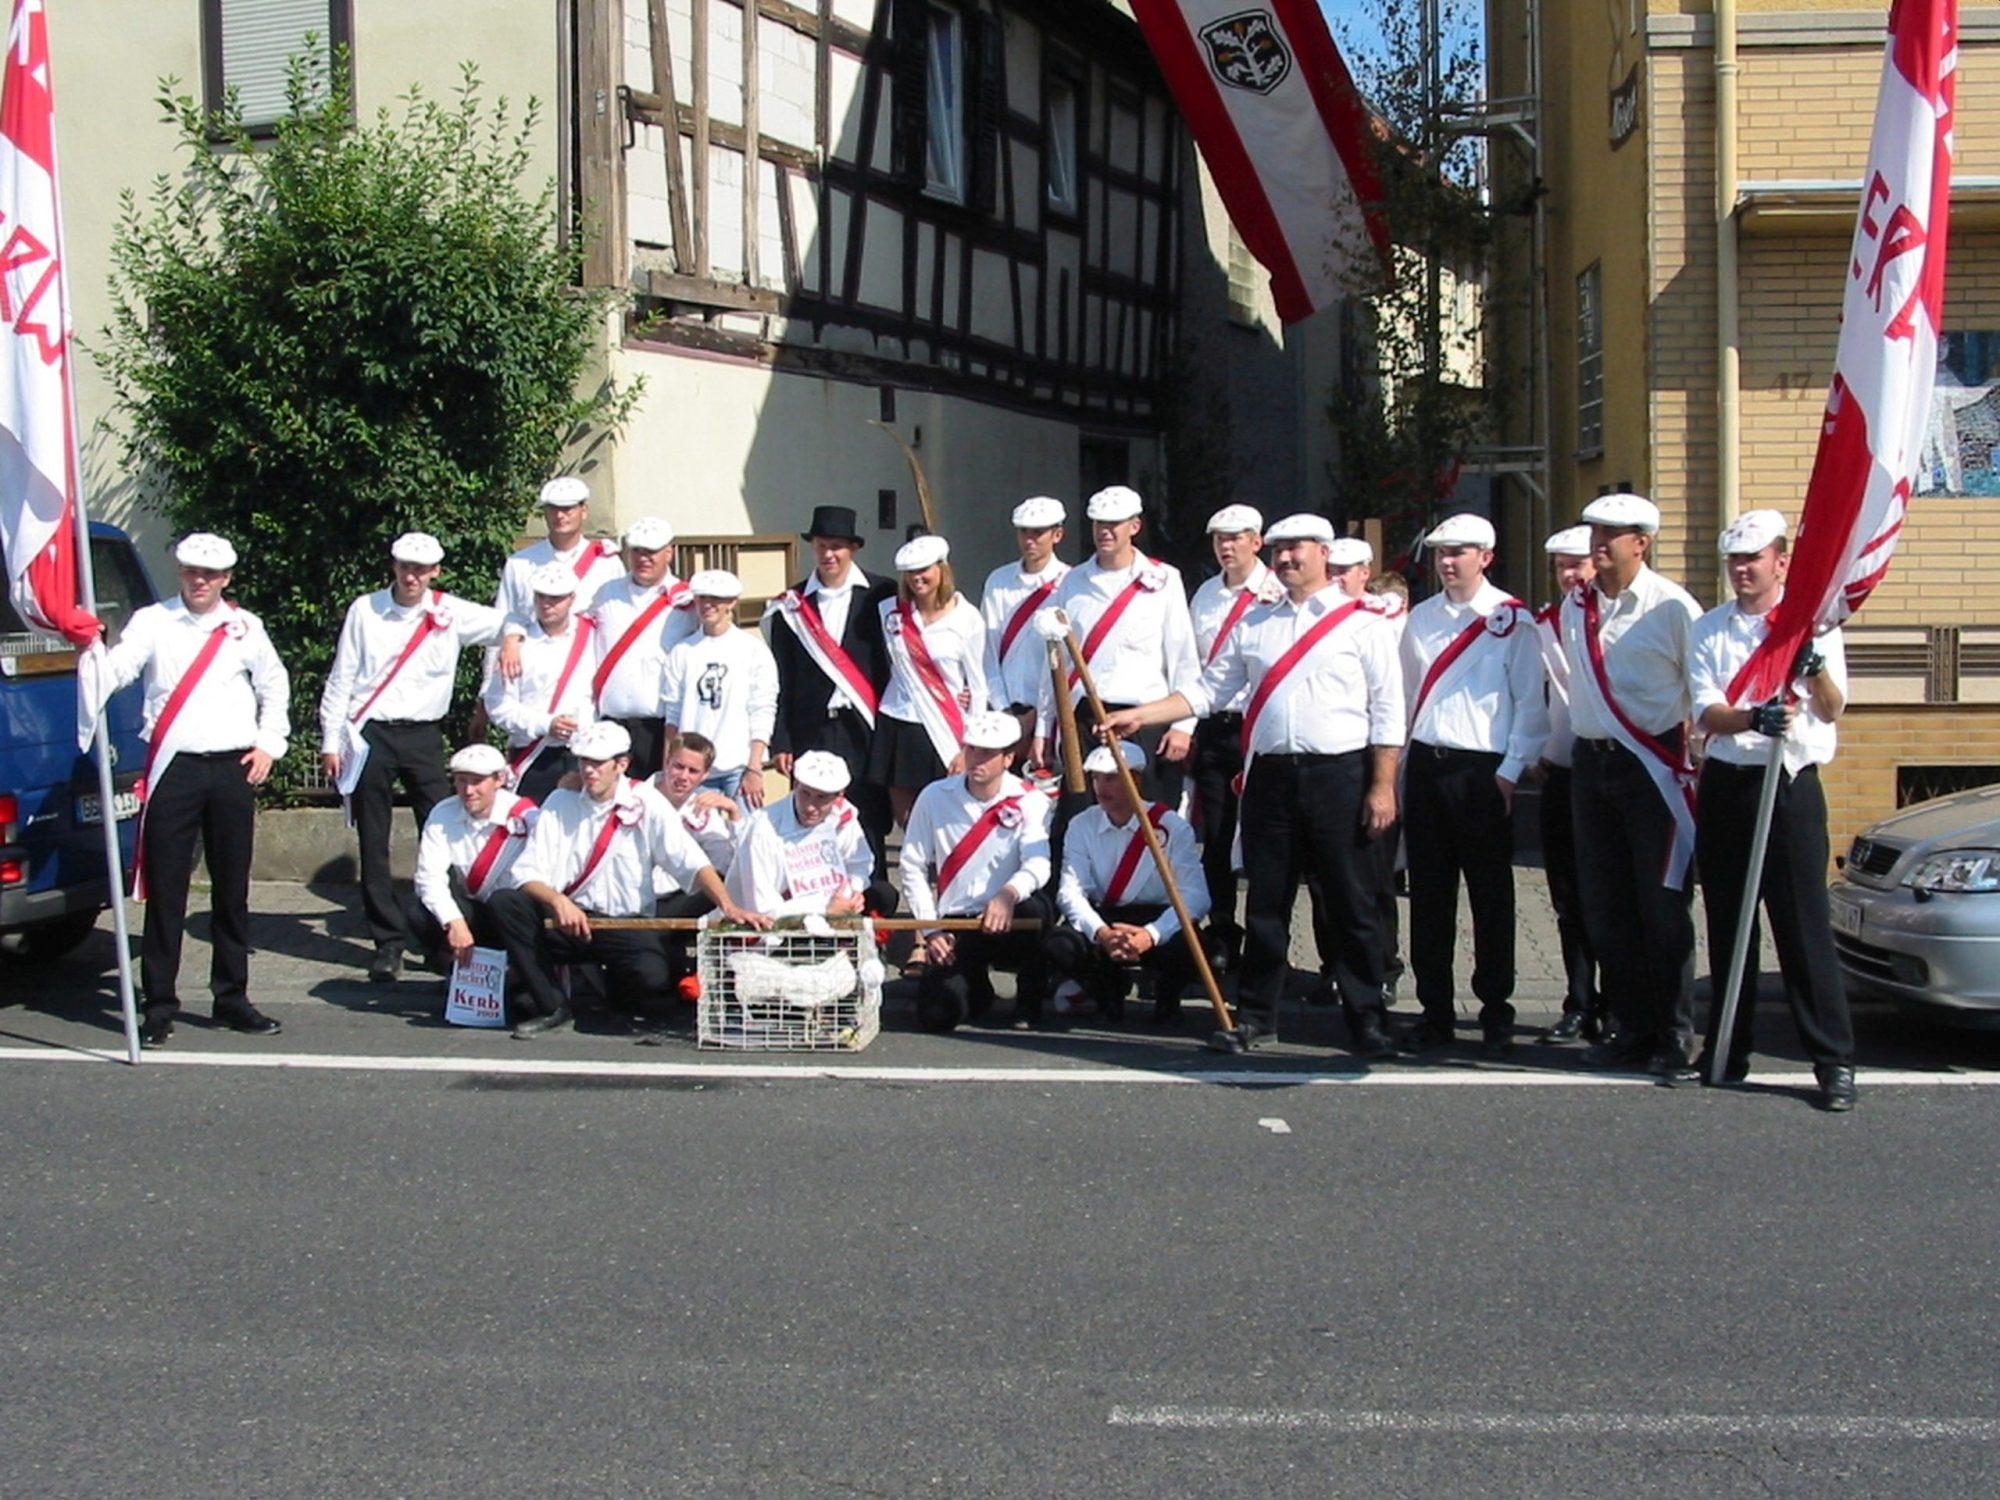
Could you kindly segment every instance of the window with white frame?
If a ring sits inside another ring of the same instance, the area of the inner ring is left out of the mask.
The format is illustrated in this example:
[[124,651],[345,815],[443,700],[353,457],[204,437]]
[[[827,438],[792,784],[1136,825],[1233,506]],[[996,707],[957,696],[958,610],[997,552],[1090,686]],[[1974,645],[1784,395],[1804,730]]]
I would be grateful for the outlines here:
[[965,202],[967,177],[964,22],[961,12],[952,6],[932,5],[927,13],[927,84],[926,111],[927,139],[925,185],[929,192],[955,202]]
[[1072,77],[1052,72],[1047,79],[1045,101],[1045,151],[1046,205],[1052,212],[1074,216],[1081,206],[1078,176],[1078,87]]
[[236,93],[245,125],[254,133],[266,133],[288,112],[287,81],[293,58],[311,51],[328,64],[321,76],[322,88],[340,50],[350,45],[352,34],[351,0],[201,0],[205,104],[212,113],[221,109],[231,89]]

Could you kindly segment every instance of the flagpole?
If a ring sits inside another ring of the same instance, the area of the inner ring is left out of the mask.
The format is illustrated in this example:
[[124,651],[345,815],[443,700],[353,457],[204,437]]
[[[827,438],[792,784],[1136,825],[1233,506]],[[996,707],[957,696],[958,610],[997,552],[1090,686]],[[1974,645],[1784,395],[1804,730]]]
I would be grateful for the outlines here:
[[1738,995],[1747,966],[1749,946],[1761,892],[1761,880],[1782,769],[1785,736],[1773,736],[1770,741],[1737,922],[1734,934],[1726,986],[1711,1002],[1720,1007],[1719,1023],[1710,1030],[1716,1042],[1707,1060],[1710,1084],[1721,1085],[1724,1080],[1738,1004]]

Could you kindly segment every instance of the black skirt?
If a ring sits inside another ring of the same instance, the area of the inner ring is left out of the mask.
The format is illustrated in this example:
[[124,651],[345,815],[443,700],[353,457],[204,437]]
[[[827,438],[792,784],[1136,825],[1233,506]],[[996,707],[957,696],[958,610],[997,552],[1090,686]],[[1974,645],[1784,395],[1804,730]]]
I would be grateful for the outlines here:
[[867,764],[867,779],[878,786],[921,789],[946,775],[948,768],[938,755],[924,725],[878,713]]

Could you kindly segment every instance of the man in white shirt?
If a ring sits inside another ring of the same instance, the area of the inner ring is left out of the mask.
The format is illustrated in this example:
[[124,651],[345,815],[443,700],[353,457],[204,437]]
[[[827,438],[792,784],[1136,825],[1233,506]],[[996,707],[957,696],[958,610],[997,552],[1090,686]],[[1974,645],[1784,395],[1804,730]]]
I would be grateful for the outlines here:
[[1383,954],[1376,908],[1376,857],[1372,845],[1396,820],[1395,772],[1406,729],[1401,679],[1388,626],[1333,586],[1330,564],[1334,533],[1325,517],[1301,513],[1281,519],[1265,533],[1285,598],[1251,610],[1222,652],[1188,691],[1109,716],[1121,736],[1141,727],[1205,713],[1249,689],[1244,728],[1246,759],[1240,834],[1246,877],[1246,942],[1239,989],[1238,1028],[1215,1038],[1217,1048],[1236,1052],[1271,1032],[1287,979],[1290,919],[1302,871],[1314,871],[1326,898],[1334,951],[1320,955],[1333,972],[1358,1055],[1371,1059],[1392,1056],[1383,995]]
[[1557,587],[1553,601],[1536,613],[1536,640],[1543,661],[1549,737],[1534,775],[1540,784],[1540,837],[1550,900],[1555,914],[1566,979],[1562,1016],[1539,1039],[1545,1042],[1602,1041],[1607,1023],[1606,1001],[1597,983],[1595,962],[1584,920],[1578,877],[1572,802],[1573,729],[1571,724],[1569,664],[1561,646],[1560,615],[1563,599],[1594,579],[1589,526],[1576,525],[1551,535],[1544,544]]
[[[1143,502],[1136,491],[1121,485],[1098,491],[1087,504],[1094,550],[1092,557],[1068,572],[1057,589],[1051,607],[1065,611],[1107,711],[1150,702],[1193,685],[1201,670],[1185,588],[1179,570],[1139,552],[1136,543],[1143,526]],[[1191,715],[1164,728],[1148,727],[1138,738],[1148,753],[1148,770],[1142,789],[1149,798],[1178,805],[1195,722]],[[1056,703],[1052,679],[1038,698],[1037,734],[1045,738],[1052,732]],[[1080,733],[1091,738],[1093,716],[1078,674],[1072,673],[1070,692],[1077,705]]]
[[349,605],[320,703],[321,769],[344,793],[357,832],[364,912],[375,951],[368,975],[373,982],[390,983],[398,976],[411,935],[393,888],[389,852],[395,788],[400,781],[419,827],[451,790],[444,766],[442,720],[449,709],[462,647],[495,645],[506,622],[501,612],[446,593],[436,587],[444,552],[436,537],[415,531],[398,537],[391,547],[391,586],[357,598]]
[[1585,923],[1613,1009],[1617,1032],[1589,1054],[1594,1065],[1644,1068],[1669,1080],[1692,1079],[1693,926],[1689,875],[1694,849],[1693,770],[1686,758],[1689,700],[1685,675],[1689,638],[1700,609],[1686,591],[1647,566],[1661,522],[1657,506],[1640,495],[1619,493],[1596,498],[1581,513],[1590,530],[1595,578],[1564,601],[1559,621],[1570,678],[1574,755],[1572,802]]
[[[1236,915],[1236,880],[1232,852],[1239,809],[1235,782],[1242,770],[1241,727],[1247,692],[1218,708],[1196,725],[1190,766],[1202,827],[1202,867],[1215,914],[1209,932],[1216,971],[1225,972],[1241,960],[1242,930]],[[1280,598],[1283,588],[1261,559],[1263,517],[1254,507],[1233,503],[1210,516],[1207,531],[1221,573],[1200,583],[1189,604],[1198,658],[1204,665],[1217,657],[1252,606]]]
[[987,711],[966,716],[963,774],[936,780],[917,797],[898,864],[904,902],[912,918],[977,917],[978,931],[922,931],[927,960],[920,982],[917,1019],[926,1031],[947,1032],[990,1009],[995,997],[989,970],[996,964],[1017,969],[1014,1026],[1025,1029],[1039,1019],[1046,992],[1046,960],[1041,933],[1016,926],[1030,917],[1045,926],[1053,913],[1045,887],[1050,883],[1050,801],[1006,770],[1019,734],[1019,723],[1006,713]]
[[550,563],[537,570],[530,581],[534,618],[521,645],[519,674],[510,678],[496,668],[488,677],[482,701],[493,724],[508,734],[508,766],[521,793],[539,802],[575,767],[569,745],[579,731],[594,720],[591,675],[596,658],[594,621],[574,611],[576,583],[572,569],[561,563]]
[[736,626],[733,613],[744,589],[736,574],[713,568],[695,573],[689,581],[700,631],[668,652],[663,665],[660,694],[667,735],[693,730],[715,744],[714,762],[703,785],[755,809],[764,803],[764,767],[775,724],[779,689],[776,661],[760,633]]
[[452,756],[449,768],[454,795],[438,802],[426,820],[419,841],[408,927],[439,972],[448,973],[449,964],[468,962],[474,945],[502,947],[502,934],[488,904],[491,894],[512,885],[512,870],[540,813],[533,801],[506,788],[506,760],[497,748],[482,742],[463,747]]
[[588,610],[600,589],[621,577],[624,571],[617,546],[610,541],[586,538],[590,495],[586,482],[574,476],[559,476],[542,485],[539,498],[547,536],[512,554],[503,567],[494,607],[524,624],[533,618],[533,575],[552,562],[571,569],[575,583],[576,609]]
[[[668,742],[663,768],[650,784],[681,814],[683,823],[710,862],[725,878],[732,866],[743,825],[743,809],[732,797],[702,787],[716,758],[714,743],[698,732],[683,729]],[[670,915],[697,915],[708,908],[704,905],[662,913]],[[686,899],[694,903],[701,899],[697,896]]]
[[178,597],[136,610],[113,648],[94,643],[79,666],[79,691],[92,718],[115,691],[144,675],[143,712],[148,748],[134,892],[148,903],[141,950],[142,1046],[155,1049],[169,1040],[180,1005],[177,982],[195,848],[203,848],[210,878],[213,1016],[220,1024],[251,1035],[275,1035],[281,1023],[259,1011],[247,997],[249,938],[248,886],[254,838],[255,791],[288,748],[289,677],[259,619],[223,599],[238,557],[223,537],[195,532],[176,545]]
[[1047,644],[1030,625],[1034,613],[1049,602],[1070,565],[1055,553],[1066,536],[1066,510],[1060,500],[1037,495],[1017,504],[1011,516],[1020,553],[1019,561],[1004,564],[990,572],[980,596],[980,609],[986,628],[988,659],[985,672],[993,707],[1013,714],[1019,722],[1028,763],[1042,764],[1047,754],[1046,743],[1037,739],[1035,709],[1051,676]]
[[588,611],[597,628],[597,657],[592,680],[596,716],[622,723],[633,740],[632,772],[636,779],[648,779],[661,769],[666,741],[660,696],[661,676],[667,652],[699,631],[692,593],[673,573],[674,531],[664,517],[647,516],[636,519],[623,535],[627,574],[600,587]]
[[1402,808],[1411,902],[1411,960],[1423,1014],[1406,1041],[1416,1050],[1450,1045],[1454,1034],[1458,889],[1462,879],[1471,908],[1474,948],[1471,986],[1481,1008],[1482,1057],[1498,1060],[1511,1055],[1516,973],[1512,806],[1515,786],[1538,760],[1547,737],[1542,671],[1530,609],[1488,580],[1496,537],[1486,518],[1464,513],[1445,519],[1424,538],[1442,588],[1410,610],[1399,649],[1411,722],[1403,763]]
[[851,779],[844,761],[828,751],[809,751],[794,760],[793,793],[750,814],[725,884],[739,906],[771,916],[893,914],[897,900],[893,888],[873,880],[874,858],[853,807],[843,798]]
[[[1151,821],[1164,848],[1188,915],[1198,924],[1210,911],[1210,899],[1191,824],[1161,803],[1141,807],[1118,772],[1113,748],[1100,744],[1083,762],[1096,804],[1074,818],[1066,829],[1056,901],[1063,920],[1044,934],[1052,971],[1090,997],[1107,1020],[1122,1021],[1129,966],[1144,966],[1155,973],[1154,1024],[1169,1025],[1179,1021],[1182,997],[1197,973],[1190,942],[1200,940],[1184,930],[1138,823],[1142,815]],[[1127,765],[1136,773],[1143,769],[1144,751],[1134,744],[1120,744]]]
[[1758,894],[1770,920],[1786,995],[1803,1048],[1812,1061],[1823,1107],[1836,1113],[1854,1107],[1853,1030],[1832,931],[1826,875],[1829,853],[1826,804],[1818,769],[1832,760],[1847,692],[1844,641],[1838,628],[1817,637],[1802,652],[1783,692],[1770,703],[1740,705],[1734,681],[1768,633],[1770,613],[1784,597],[1789,555],[1786,519],[1775,510],[1746,511],[1720,535],[1733,601],[1706,613],[1693,628],[1688,661],[1688,683],[1694,712],[1708,737],[1699,785],[1697,844],[1714,989],[1707,1030],[1707,1057],[1726,1046],[1725,1082],[1745,1078],[1754,1041],[1759,938],[1753,906],[1748,956],[1730,1037],[1719,1036],[1729,960],[1742,909],[1754,831],[1773,738],[1781,741],[1778,786]]
[[664,797],[627,778],[630,739],[623,727],[602,720],[584,727],[573,742],[582,787],[551,791],[513,871],[516,887],[494,893],[490,904],[503,936],[511,971],[523,983],[529,1015],[515,1027],[514,1035],[525,1040],[566,1027],[573,1019],[570,1003],[550,972],[558,963],[602,963],[611,995],[642,1023],[671,1017],[673,963],[664,933],[647,930],[593,928],[591,918],[653,918],[657,902],[655,871],[664,872],[678,890],[700,890],[730,921],[767,928],[770,920],[738,908]]

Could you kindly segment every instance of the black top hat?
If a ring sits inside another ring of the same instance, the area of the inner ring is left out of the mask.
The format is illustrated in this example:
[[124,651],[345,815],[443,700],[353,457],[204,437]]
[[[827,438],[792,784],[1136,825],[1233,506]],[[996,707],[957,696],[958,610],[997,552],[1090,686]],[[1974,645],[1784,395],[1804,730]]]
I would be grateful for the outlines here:
[[801,533],[803,539],[810,541],[818,537],[849,540],[857,547],[865,544],[861,535],[855,510],[851,507],[822,505],[815,508],[808,528]]

